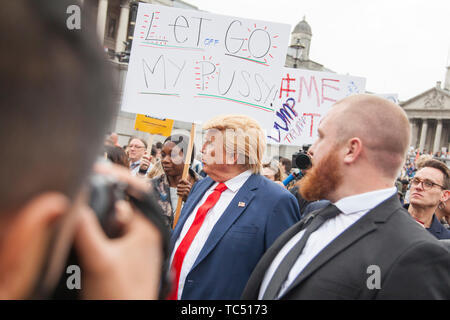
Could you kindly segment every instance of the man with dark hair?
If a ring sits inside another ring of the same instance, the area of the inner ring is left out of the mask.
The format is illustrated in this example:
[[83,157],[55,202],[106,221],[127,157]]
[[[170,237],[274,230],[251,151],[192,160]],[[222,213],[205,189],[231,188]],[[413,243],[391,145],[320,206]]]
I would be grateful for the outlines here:
[[285,174],[287,176],[291,173],[292,165],[292,161],[289,159],[281,157],[279,161],[280,161],[281,167],[282,168],[284,172],[282,173]]
[[312,160],[312,166],[300,183],[302,196],[309,201],[321,199],[330,200],[330,204],[324,208],[310,213],[280,236],[259,261],[250,278],[242,295],[244,299],[450,299],[450,254],[446,247],[415,222],[401,206],[394,183],[403,164],[410,141],[410,125],[404,110],[397,105],[383,98],[365,94],[358,94],[343,99],[335,104],[319,123],[317,139],[309,150]]
[[450,177],[448,168],[443,162],[432,159],[423,163],[422,167],[416,174],[410,183],[410,202],[408,211],[413,218],[427,229],[432,234],[438,239],[450,239],[450,231],[445,228],[440,222],[435,213],[439,205],[446,202],[450,197]]
[[[127,202],[119,201],[116,205],[117,218],[124,228],[123,236],[112,241],[104,234],[93,212],[87,205],[87,195],[83,187],[101,150],[105,134],[115,112],[112,94],[111,76],[97,39],[95,29],[87,17],[83,17],[82,30],[69,30],[66,25],[66,10],[72,2],[47,0],[37,1],[17,0],[4,3],[0,15],[0,42],[7,45],[7,49],[0,51],[0,86],[2,91],[0,131],[8,155],[0,159],[0,299],[48,298],[61,272],[73,239],[79,257],[82,274],[83,297],[96,299],[121,298],[157,298],[161,261],[161,237],[155,227]],[[120,170],[104,166],[97,170],[143,190],[141,183],[130,177],[127,169]]]

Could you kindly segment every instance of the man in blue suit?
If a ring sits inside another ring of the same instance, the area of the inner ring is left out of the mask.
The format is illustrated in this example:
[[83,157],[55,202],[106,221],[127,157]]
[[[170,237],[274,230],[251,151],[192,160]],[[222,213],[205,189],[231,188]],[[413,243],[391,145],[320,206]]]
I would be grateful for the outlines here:
[[265,136],[258,123],[247,116],[231,115],[217,117],[205,123],[204,128],[207,132],[202,150],[204,170],[209,176],[194,185],[180,215],[179,220],[173,232],[171,242],[171,265],[174,275],[174,290],[169,299],[239,299],[247,281],[258,261],[279,235],[299,220],[299,209],[296,199],[288,191],[260,175],[261,161],[265,146]]

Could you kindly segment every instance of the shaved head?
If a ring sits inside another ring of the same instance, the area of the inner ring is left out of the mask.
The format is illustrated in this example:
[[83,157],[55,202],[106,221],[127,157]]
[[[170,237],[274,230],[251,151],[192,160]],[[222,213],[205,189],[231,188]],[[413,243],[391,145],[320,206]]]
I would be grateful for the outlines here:
[[359,138],[363,143],[365,155],[372,165],[380,169],[380,174],[386,177],[392,178],[396,177],[405,159],[406,153],[410,143],[410,125],[406,114],[402,108],[390,101],[373,95],[361,94],[345,98],[337,102],[326,116],[331,118],[336,126],[336,135],[338,139],[338,143],[343,143],[354,137]]

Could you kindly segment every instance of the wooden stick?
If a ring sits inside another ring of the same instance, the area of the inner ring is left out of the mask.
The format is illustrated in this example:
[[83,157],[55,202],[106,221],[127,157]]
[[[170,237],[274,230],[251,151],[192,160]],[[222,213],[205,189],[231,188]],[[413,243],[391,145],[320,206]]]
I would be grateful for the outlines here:
[[152,134],[151,133],[147,141],[147,152],[150,156],[151,155],[151,151],[154,138],[154,135]]
[[[182,179],[186,179],[189,173],[189,170],[191,159],[193,148],[195,132],[195,123],[192,123],[192,127],[191,128],[189,144],[187,152],[185,159],[184,169],[183,170]],[[177,207],[175,213],[175,214],[173,226],[174,229],[178,221],[181,210],[182,202],[182,198],[178,197]]]

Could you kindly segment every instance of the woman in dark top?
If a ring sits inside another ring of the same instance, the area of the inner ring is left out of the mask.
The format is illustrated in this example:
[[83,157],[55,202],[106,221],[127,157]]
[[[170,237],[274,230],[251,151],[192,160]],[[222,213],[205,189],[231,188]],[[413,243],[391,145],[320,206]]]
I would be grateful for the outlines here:
[[[177,206],[178,196],[182,197],[185,202],[193,185],[193,184],[202,178],[190,168],[188,177],[182,180],[182,176],[184,165],[185,155],[187,151],[189,143],[189,136],[178,134],[169,137],[164,141],[161,152],[161,164],[165,173],[149,181],[155,190],[158,202],[162,208],[167,219],[167,223],[172,229],[174,218],[174,214]],[[194,146],[191,159],[191,165],[195,154],[195,148]]]

